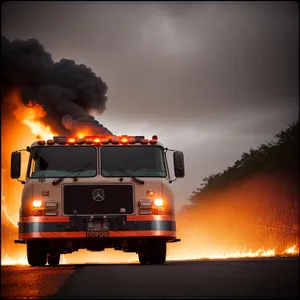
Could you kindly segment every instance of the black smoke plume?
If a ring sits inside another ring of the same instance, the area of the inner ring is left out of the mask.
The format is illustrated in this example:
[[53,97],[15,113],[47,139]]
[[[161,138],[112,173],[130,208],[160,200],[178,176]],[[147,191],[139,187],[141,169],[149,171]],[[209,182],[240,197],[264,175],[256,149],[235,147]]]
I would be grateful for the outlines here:
[[96,76],[92,70],[83,64],[78,65],[73,60],[63,59],[56,63],[52,59],[51,54],[47,53],[41,43],[36,39],[30,39],[26,41],[18,40],[10,41],[2,35],[1,57],[2,97],[13,88],[19,88],[21,92],[21,96],[25,105],[32,101],[41,105],[47,114],[42,120],[46,124],[50,125],[53,130],[60,134],[70,134],[80,128],[89,128],[96,134],[112,134],[109,130],[102,125],[90,115],[91,110],[100,114],[105,110],[107,98],[106,95],[108,89],[106,84],[101,78]]

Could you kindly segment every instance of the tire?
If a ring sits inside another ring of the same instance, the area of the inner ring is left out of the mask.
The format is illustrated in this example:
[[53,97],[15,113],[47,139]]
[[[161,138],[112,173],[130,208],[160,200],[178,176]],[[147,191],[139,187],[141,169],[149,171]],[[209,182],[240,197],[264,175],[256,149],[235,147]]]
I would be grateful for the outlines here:
[[59,254],[55,256],[48,255],[48,262],[49,266],[58,266],[60,261],[60,254]]
[[155,264],[164,264],[166,261],[166,242],[162,241],[155,241],[150,247],[147,255],[148,257],[148,262],[150,265]]
[[138,255],[140,264],[144,265],[148,264],[148,257],[147,253],[139,253]]
[[40,240],[30,240],[28,241],[27,242],[27,258],[29,265],[34,266],[45,266],[47,261],[47,253],[46,249],[45,242]]
[[156,241],[151,241],[148,246],[146,251],[138,254],[139,258],[140,264],[144,265],[149,264],[149,265],[158,264],[164,264],[166,261],[166,242],[164,241],[160,241],[154,240]]

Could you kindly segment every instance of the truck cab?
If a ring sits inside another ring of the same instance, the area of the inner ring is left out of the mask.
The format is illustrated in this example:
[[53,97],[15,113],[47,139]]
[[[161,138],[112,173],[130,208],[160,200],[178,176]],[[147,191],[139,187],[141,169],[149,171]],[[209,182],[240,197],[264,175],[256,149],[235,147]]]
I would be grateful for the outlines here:
[[[32,266],[59,265],[60,255],[84,249],[91,251],[102,251],[106,248],[137,253],[141,264],[164,264],[166,260],[166,243],[181,241],[176,236],[176,227],[174,199],[170,184],[177,178],[181,178],[185,176],[183,152],[166,149],[156,136],[146,140],[144,136],[87,136],[82,138],[76,137],[56,136],[52,139],[36,141],[25,149],[13,152],[11,158],[11,178],[19,180],[24,186],[22,193],[19,217],[18,239],[14,242],[26,244],[28,263]],[[30,153],[25,181],[20,180],[21,154],[24,150]],[[175,178],[171,178],[167,157],[167,151],[173,151],[173,163]]]

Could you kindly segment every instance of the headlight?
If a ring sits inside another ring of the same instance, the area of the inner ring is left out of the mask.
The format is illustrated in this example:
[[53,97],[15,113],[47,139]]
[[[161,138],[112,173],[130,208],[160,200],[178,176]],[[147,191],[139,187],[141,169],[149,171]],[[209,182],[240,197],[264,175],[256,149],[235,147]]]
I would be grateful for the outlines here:
[[33,200],[32,205],[34,206],[32,207],[40,208],[42,205],[42,200]]
[[159,198],[155,199],[154,200],[154,205],[158,207],[164,206],[163,205],[163,199]]

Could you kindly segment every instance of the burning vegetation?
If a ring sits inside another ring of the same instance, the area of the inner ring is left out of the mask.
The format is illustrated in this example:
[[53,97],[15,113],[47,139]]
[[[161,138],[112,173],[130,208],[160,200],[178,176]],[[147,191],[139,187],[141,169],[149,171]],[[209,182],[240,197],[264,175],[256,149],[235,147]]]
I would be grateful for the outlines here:
[[[251,149],[249,153],[244,153],[239,161],[222,173],[210,176],[204,179],[202,188],[198,189],[190,198],[191,205],[184,208],[177,216],[177,232],[183,242],[169,246],[168,259],[224,258],[237,257],[266,257],[278,255],[289,255],[299,253],[299,187],[298,168],[299,128],[298,123],[277,135],[278,141],[261,146],[258,150]],[[98,122],[91,113],[101,114],[105,110],[107,87],[101,78],[96,76],[90,69],[83,65],[78,65],[72,60],[63,59],[56,64],[36,39],[25,41],[16,40],[11,42],[2,36],[1,62],[2,66],[2,97],[4,101],[2,105],[2,141],[10,141],[2,143],[2,192],[1,196],[2,230],[2,264],[27,264],[23,245],[14,245],[13,239],[17,239],[17,226],[21,192],[23,187],[19,182],[10,179],[10,154],[17,149],[23,149],[36,139],[49,139],[56,135],[68,135],[113,134]],[[81,251],[61,258],[63,263],[77,263],[90,261],[109,262],[137,262],[136,254],[114,253],[93,253]],[[22,179],[25,175],[27,158],[25,152],[22,156]]]
[[244,256],[259,256],[264,253],[272,256],[279,255],[295,254],[299,253],[299,122],[291,125],[286,129],[275,135],[274,141],[262,145],[256,150],[252,149],[247,153],[243,153],[240,159],[232,166],[227,168],[224,172],[210,175],[203,180],[202,187],[193,192],[189,200],[191,204],[185,207],[177,216],[178,237],[182,237],[182,243],[174,245],[171,250],[174,254],[189,252],[188,257],[211,257]]

